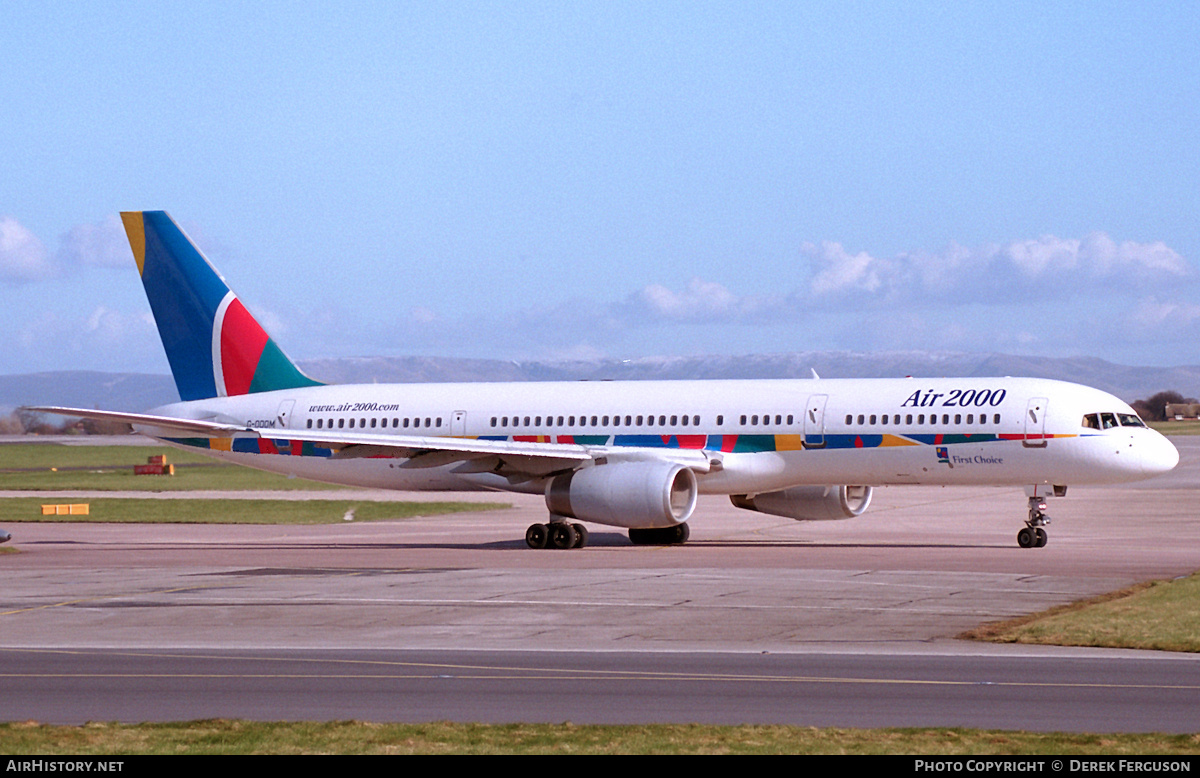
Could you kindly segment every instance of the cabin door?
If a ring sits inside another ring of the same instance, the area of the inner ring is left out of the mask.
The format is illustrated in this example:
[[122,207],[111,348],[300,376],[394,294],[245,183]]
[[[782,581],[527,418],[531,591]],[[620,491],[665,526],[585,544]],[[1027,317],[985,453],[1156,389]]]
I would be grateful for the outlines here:
[[295,401],[290,399],[281,402],[277,414],[276,422],[279,427],[285,429],[289,428],[292,413]]
[[1047,446],[1047,439],[1045,433],[1046,410],[1048,403],[1048,398],[1033,398],[1028,401],[1024,422],[1025,432],[1023,442],[1024,447],[1034,447],[1043,448]]
[[828,395],[812,395],[808,399],[804,415],[804,435],[803,444],[804,448],[822,448],[826,445],[824,420],[826,403]]

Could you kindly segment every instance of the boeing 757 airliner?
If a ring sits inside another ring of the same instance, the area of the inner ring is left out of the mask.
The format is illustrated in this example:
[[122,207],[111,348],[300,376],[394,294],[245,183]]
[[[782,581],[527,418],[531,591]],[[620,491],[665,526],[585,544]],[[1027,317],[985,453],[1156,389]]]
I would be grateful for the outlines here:
[[529,547],[566,549],[586,545],[586,522],[625,528],[634,544],[684,543],[699,494],[725,494],[738,508],[801,520],[844,519],[866,511],[875,485],[995,485],[1025,488],[1029,514],[1016,539],[1023,548],[1046,545],[1046,497],[1065,495],[1067,486],[1139,480],[1167,472],[1178,463],[1178,452],[1167,439],[1145,426],[1128,404],[1102,391],[1071,383],[1024,378],[855,379],[324,385],[302,374],[258,323],[204,256],[166,212],[124,212],[121,217],[182,400],[141,414],[47,407],[32,410],[130,423],[140,433],[242,465],[331,483],[404,490],[495,490],[543,494],[550,519],[527,528]]

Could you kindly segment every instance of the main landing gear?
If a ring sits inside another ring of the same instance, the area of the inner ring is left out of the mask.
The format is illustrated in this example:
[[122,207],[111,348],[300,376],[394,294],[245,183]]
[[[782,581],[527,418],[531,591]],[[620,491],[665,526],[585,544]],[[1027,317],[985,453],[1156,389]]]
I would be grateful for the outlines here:
[[1026,522],[1026,527],[1020,530],[1017,535],[1017,542],[1021,548],[1044,547],[1048,539],[1048,535],[1043,527],[1049,524],[1051,520],[1044,512],[1047,507],[1046,501],[1042,498],[1032,495],[1029,499],[1028,518]]
[[578,523],[572,524],[562,521],[552,521],[548,525],[537,523],[530,525],[525,534],[525,541],[530,548],[537,549],[551,548],[564,550],[568,549],[585,547],[588,537],[588,529],[583,525]]
[[[536,523],[529,526],[525,535],[525,541],[530,548],[537,549],[551,548],[556,549],[584,548],[588,539],[588,530],[583,524],[552,520],[547,524]],[[629,538],[634,545],[681,545],[687,542],[690,532],[689,525],[685,522],[670,527],[660,528],[634,528],[629,530]]]
[[631,542],[635,545],[681,545],[687,542],[690,535],[689,525],[685,522],[673,526],[661,528],[631,528],[628,533]]

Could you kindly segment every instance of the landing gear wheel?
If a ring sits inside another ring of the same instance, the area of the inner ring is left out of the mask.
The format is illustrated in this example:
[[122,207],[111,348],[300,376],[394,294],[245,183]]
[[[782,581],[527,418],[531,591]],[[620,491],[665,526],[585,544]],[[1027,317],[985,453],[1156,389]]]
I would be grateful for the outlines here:
[[589,534],[587,528],[581,524],[577,523],[572,525],[573,528],[576,534],[576,540],[574,548],[581,549],[585,547],[587,543]]
[[686,543],[690,536],[690,528],[686,521],[668,529],[671,544],[681,545]]
[[1017,539],[1018,545],[1022,548],[1029,548],[1034,547],[1037,541],[1036,534],[1032,528],[1027,527],[1020,530],[1017,535]]
[[549,529],[545,524],[536,523],[529,526],[525,535],[525,540],[528,546],[532,549],[542,549],[546,547],[549,534]]
[[681,545],[687,542],[690,535],[690,529],[688,524],[684,522],[670,527],[656,528],[630,528],[629,533],[630,541],[635,545]]
[[578,540],[577,534],[573,526],[564,522],[551,524],[549,530],[549,543],[553,548],[563,550],[570,549],[575,546]]
[[1034,528],[1036,538],[1035,546],[1040,548],[1045,546],[1048,540],[1048,536],[1045,530],[1040,527]]

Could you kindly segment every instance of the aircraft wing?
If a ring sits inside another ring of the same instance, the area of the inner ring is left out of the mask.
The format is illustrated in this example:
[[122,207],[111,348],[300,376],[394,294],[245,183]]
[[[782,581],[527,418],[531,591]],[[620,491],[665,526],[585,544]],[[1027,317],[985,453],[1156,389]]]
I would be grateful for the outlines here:
[[522,480],[575,469],[588,462],[606,459],[653,459],[677,462],[699,472],[708,472],[712,464],[707,454],[693,450],[646,450],[579,444],[376,433],[282,429],[256,429],[237,424],[154,415],[49,406],[30,406],[23,410],[131,424],[138,431],[153,437],[261,438],[269,440],[308,443],[331,450],[335,459],[390,457],[403,459],[402,468],[421,468],[457,465],[453,471],[461,474],[491,472]]
[[[237,433],[251,432],[246,426],[203,420],[196,420],[137,413],[132,413],[53,406],[25,406],[19,410],[122,423],[177,433],[196,434],[217,437],[229,437]],[[162,437],[160,432],[147,432],[153,436]]]
[[457,464],[453,471],[459,474],[492,472],[521,480],[577,469],[585,463],[632,459],[650,459],[676,462],[701,473],[709,472],[713,464],[707,453],[696,450],[663,450],[529,441],[491,440],[463,437],[441,437],[348,432],[343,430],[322,432],[306,430],[254,430],[259,437],[276,440],[307,442],[334,450],[334,459],[377,457],[397,457],[406,459],[400,466],[404,468],[438,467]]

